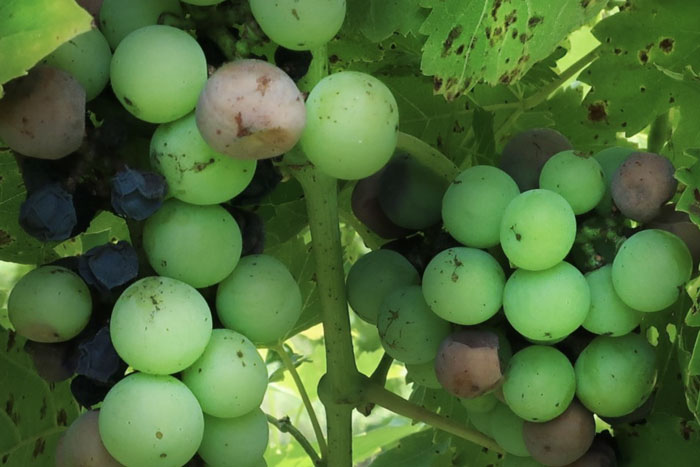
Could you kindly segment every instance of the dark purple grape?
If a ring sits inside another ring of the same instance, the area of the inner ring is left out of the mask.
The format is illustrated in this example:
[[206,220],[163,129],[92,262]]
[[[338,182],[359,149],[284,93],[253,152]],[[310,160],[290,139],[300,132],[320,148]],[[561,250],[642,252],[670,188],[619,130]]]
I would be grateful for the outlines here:
[[102,6],[103,0],[76,0],[79,5],[87,11],[97,20],[99,20],[99,12]]
[[85,90],[76,79],[64,71],[46,66],[37,66],[26,76],[15,79],[5,86],[5,95],[0,101],[0,138],[12,149],[22,155],[44,159],[56,159],[61,158],[77,150],[81,145],[85,129]]
[[533,458],[544,465],[558,467],[571,463],[585,454],[593,442],[595,434],[595,422],[593,414],[576,401],[573,401],[561,415],[549,421],[542,423],[538,423],[526,421],[523,427],[523,436],[527,449]]
[[92,248],[80,257],[79,272],[84,281],[89,285],[97,287],[101,291],[106,292],[126,283],[138,276],[139,261],[136,250],[126,241],[121,241],[115,244],[110,243]]
[[422,275],[427,265],[433,257],[443,250],[450,248],[464,246],[442,230],[431,230],[421,234],[394,240],[382,245],[381,249],[389,249],[398,252],[408,260],[415,268]]
[[311,52],[307,50],[299,51],[292,50],[279,46],[276,50],[274,56],[275,64],[294,80],[295,82],[305,76],[309,68],[312,58]]
[[20,208],[19,223],[27,233],[42,241],[61,241],[69,238],[77,222],[77,218],[72,196],[58,183],[50,183],[33,192],[22,204]]
[[258,160],[254,175],[248,186],[238,195],[232,200],[232,204],[237,205],[250,205],[259,203],[262,199],[274,190],[282,179],[281,175],[270,159]]
[[256,213],[238,208],[234,207],[224,206],[234,218],[240,229],[242,238],[242,249],[241,256],[256,254],[262,254],[264,250],[265,240],[265,228],[263,220]]
[[104,400],[104,398],[112,386],[112,384],[104,384],[82,375],[79,375],[71,380],[70,388],[73,396],[80,406],[87,408],[91,408]]
[[499,163],[499,167],[511,176],[522,192],[539,187],[539,179],[542,168],[548,159],[555,154],[562,151],[573,149],[571,143],[560,133],[552,129],[544,128],[538,128],[525,131],[516,135],[505,145]]
[[123,466],[113,458],[106,449],[101,439],[99,432],[97,411],[89,411],[84,413],[71,424],[60,439],[55,453],[56,461],[55,467],[118,467]]
[[661,207],[672,198],[676,191],[677,181],[674,177],[675,170],[671,162],[664,157],[652,153],[636,152],[627,157],[615,173],[613,177],[611,188],[612,197],[616,206],[623,215],[638,222],[648,222],[655,218],[660,212]]
[[412,230],[400,227],[391,221],[384,212],[379,202],[380,181],[384,168],[372,176],[359,180],[354,187],[351,197],[351,207],[354,214],[365,226],[379,236],[385,239],[389,239],[403,237],[413,232]]
[[39,376],[46,381],[51,383],[63,381],[71,377],[75,372],[77,364],[74,341],[69,341],[57,343],[41,343],[27,340],[23,349],[31,356],[35,368]]
[[608,432],[602,432],[601,435],[596,436],[591,446],[583,456],[564,467],[617,467],[618,463],[615,451],[611,445],[612,441],[611,437],[607,437],[603,436]]
[[78,360],[76,369],[76,373],[86,377],[98,383],[108,384],[116,382],[123,374],[126,369],[126,365],[120,358],[112,344],[110,336],[109,327],[107,326],[101,328],[93,335],[84,339],[78,346]]
[[465,329],[456,332],[446,338],[442,343],[438,351],[435,361],[435,369],[438,380],[445,390],[459,397],[472,398],[482,395],[494,389],[501,384],[503,378],[499,338],[496,333],[488,330]]
[[112,190],[111,199],[113,208],[117,214],[137,220],[144,220],[157,211],[161,206],[168,189],[165,179],[162,175],[152,172],[146,172],[125,168],[117,173],[112,180]]
[[667,231],[676,235],[684,242],[689,249],[693,260],[693,271],[697,272],[700,261],[700,230],[697,225],[693,224],[687,213],[675,210],[675,205],[668,204],[661,207],[659,215],[647,226],[652,229],[659,229]]

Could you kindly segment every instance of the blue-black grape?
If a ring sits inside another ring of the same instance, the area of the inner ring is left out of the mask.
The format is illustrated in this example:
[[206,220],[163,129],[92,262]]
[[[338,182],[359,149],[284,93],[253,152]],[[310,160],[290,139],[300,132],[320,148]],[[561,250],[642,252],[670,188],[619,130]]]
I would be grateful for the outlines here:
[[232,200],[232,204],[237,205],[250,205],[259,203],[263,198],[274,190],[282,179],[281,175],[274,165],[271,159],[258,160],[253,178],[247,187],[238,195]]
[[381,180],[384,169],[368,177],[358,180],[353,189],[351,196],[351,207],[354,214],[364,225],[379,236],[385,239],[389,239],[403,237],[413,232],[413,230],[400,227],[390,220],[382,208],[379,201],[379,195]]
[[20,208],[19,223],[27,233],[42,241],[61,241],[69,238],[77,222],[77,218],[72,196],[59,183],[51,183],[38,189],[28,196]]
[[242,239],[242,249],[241,256],[245,256],[253,254],[259,254],[263,253],[265,244],[265,228],[263,220],[254,212],[230,206],[223,205],[233,217],[240,228]]
[[105,384],[115,383],[123,374],[126,369],[126,365],[120,358],[111,342],[109,327],[105,326],[98,330],[95,334],[84,339],[78,346],[78,358],[76,372],[90,379],[95,382]]
[[275,64],[294,80],[295,82],[305,76],[309,68],[311,62],[312,56],[311,52],[307,50],[298,51],[289,49],[279,46],[276,50],[274,56]]
[[121,241],[115,244],[109,243],[92,248],[82,255],[79,262],[79,272],[84,281],[89,285],[97,287],[101,291],[108,291],[125,284],[138,276],[138,256],[136,251],[127,241]]
[[113,208],[117,214],[136,220],[144,220],[157,211],[161,206],[167,191],[167,185],[163,176],[157,173],[140,171],[126,168],[116,174],[112,181],[112,190],[111,199]]
[[23,349],[30,355],[38,375],[46,381],[51,383],[63,381],[71,377],[75,372],[77,365],[77,361],[75,349],[74,340],[56,343],[43,343],[27,340]]
[[77,403],[81,406],[89,409],[101,402],[109,391],[113,385],[101,383],[82,375],[78,375],[71,380],[70,388],[73,396]]

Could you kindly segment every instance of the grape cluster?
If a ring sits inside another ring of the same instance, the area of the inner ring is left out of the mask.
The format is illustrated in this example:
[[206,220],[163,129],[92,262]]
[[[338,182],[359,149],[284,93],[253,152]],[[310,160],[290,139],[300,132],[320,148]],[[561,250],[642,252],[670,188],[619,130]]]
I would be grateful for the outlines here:
[[[405,364],[409,380],[428,388],[441,389],[461,399],[471,425],[496,441],[509,455],[531,457],[538,466],[588,465],[587,457],[614,460],[595,438],[594,414],[613,422],[649,410],[656,381],[657,367],[655,348],[637,331],[645,313],[662,313],[677,301],[697,265],[690,253],[698,247],[698,228],[682,230],[686,217],[668,204],[676,190],[673,165],[663,156],[614,147],[591,156],[575,151],[562,135],[549,129],[535,129],[515,136],[504,148],[500,167],[474,166],[462,171],[447,188],[433,182],[434,174],[419,179],[409,167],[421,167],[400,154],[377,174],[358,182],[352,195],[357,216],[382,237],[406,236],[406,232],[424,231],[361,256],[349,271],[346,284],[350,307],[364,320],[375,325],[386,354]],[[454,240],[441,249],[418,248],[424,258],[415,261],[415,248],[393,250],[397,242],[407,245],[411,238],[420,238],[419,245],[432,238],[441,218],[443,228]],[[607,228],[614,247],[611,255],[601,257],[592,242],[600,237],[600,224]],[[399,214],[410,211],[412,219],[431,218],[436,209],[429,200],[438,194],[438,219],[420,224],[405,221]],[[425,203],[410,202],[411,209],[396,208],[414,189],[425,194]],[[402,187],[385,201],[381,200],[392,187]]]

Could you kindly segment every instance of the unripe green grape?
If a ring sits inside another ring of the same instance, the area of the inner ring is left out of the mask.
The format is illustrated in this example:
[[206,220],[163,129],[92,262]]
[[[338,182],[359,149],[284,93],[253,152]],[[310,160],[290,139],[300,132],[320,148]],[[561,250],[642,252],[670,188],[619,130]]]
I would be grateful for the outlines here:
[[439,382],[435,370],[435,364],[433,360],[429,361],[430,362],[419,364],[404,364],[407,372],[407,378],[417,384],[432,389],[439,389],[442,387]]
[[450,334],[451,328],[450,324],[434,314],[426,304],[420,286],[416,285],[411,285],[398,288],[387,296],[380,309],[377,319],[377,326],[382,344],[387,353],[395,359],[405,363],[414,364],[426,363],[434,359],[442,340]]
[[89,322],[92,309],[92,301],[88,287],[78,275],[65,268],[57,266],[43,266],[29,272],[17,282],[10,293],[7,304],[8,314],[10,322],[18,334],[34,341],[47,343],[67,341],[79,334]]
[[442,200],[442,216],[446,230],[458,241],[470,247],[481,248],[496,246],[500,240],[500,230],[501,220],[507,206],[520,192],[517,185],[509,175],[500,169],[490,166],[474,166],[460,173],[448,188]]
[[575,267],[566,262],[562,262],[551,268],[540,271],[531,271],[520,269],[514,272],[508,280],[504,288],[503,305],[506,317],[515,330],[527,338],[542,342],[552,342],[566,337],[584,322],[590,308],[590,291],[585,278]]
[[612,178],[619,167],[629,155],[636,151],[632,148],[618,147],[611,147],[600,151],[593,156],[600,164],[604,174],[605,192],[601,200],[595,209],[600,215],[605,215],[611,212],[613,204],[611,190]]
[[407,259],[397,252],[386,249],[380,249],[368,253],[359,258],[349,270],[346,283],[348,301],[353,310],[365,321],[376,325],[378,312],[385,297],[397,288],[406,285],[416,285],[420,284],[420,278],[415,268]]
[[285,265],[272,256],[260,254],[243,257],[231,274],[222,281],[217,289],[216,304],[217,312],[222,324],[228,328],[242,333],[257,345],[272,345],[284,339],[296,323],[302,313],[302,297],[298,284]]
[[576,395],[584,406],[601,417],[616,417],[628,414],[644,403],[654,388],[657,374],[655,349],[640,335],[631,333],[620,337],[599,336],[593,339],[578,357],[575,364],[576,384]]
[[504,212],[500,229],[501,246],[508,259],[517,267],[530,270],[541,270],[550,268],[564,259],[573,245],[576,233],[576,221],[574,213],[567,201],[560,195],[549,190],[535,189],[520,194],[511,201]]
[[212,416],[226,418],[239,417],[259,407],[262,403],[268,382],[267,370],[264,361],[251,341],[242,334],[226,329],[215,329],[207,346],[201,357],[182,373],[182,380],[196,396],[204,412]]
[[182,0],[183,3],[200,6],[208,6],[215,5],[221,3],[226,0]]
[[216,205],[199,206],[185,203],[176,199],[170,199],[164,203],[160,209],[146,220],[143,231],[143,246],[150,264],[158,274],[180,280],[198,288],[214,285],[226,278],[236,267],[242,251],[242,239],[240,230],[235,220],[223,207]]
[[208,464],[219,467],[255,467],[264,453],[268,444],[269,434],[267,417],[261,409],[257,408],[239,417],[231,418],[220,418],[204,414],[204,435],[198,453]]
[[642,313],[626,305],[619,297],[614,289],[612,279],[612,265],[607,265],[586,274],[586,278],[591,294],[591,306],[586,318],[582,324],[584,328],[590,332],[601,335],[620,336],[631,332],[642,321]]
[[495,441],[509,454],[521,457],[526,457],[530,455],[526,447],[523,435],[523,428],[525,421],[511,410],[506,404],[498,403],[491,413],[491,432]]
[[690,278],[692,271],[692,259],[687,246],[678,236],[666,231],[655,229],[649,229],[634,234],[623,243],[614,259],[612,269],[612,279],[615,291],[622,301],[629,306],[643,312],[659,311],[673,304],[678,298],[685,284]]
[[250,5],[253,15],[263,31],[275,42],[288,49],[297,50],[310,50],[323,45],[331,40],[340,29],[345,18],[346,0],[250,0]]
[[561,195],[571,206],[575,214],[582,214],[591,210],[598,204],[605,194],[605,178],[602,168],[595,158],[587,156],[574,150],[566,150],[558,153],[551,157],[544,165],[540,174],[539,183],[540,188],[553,191]]
[[116,49],[118,45],[129,33],[146,26],[157,24],[162,14],[168,14],[179,17],[183,15],[182,9],[178,0],[103,0],[99,13],[100,28],[112,49]]
[[112,55],[110,47],[102,33],[97,29],[93,29],[73,38],[60,46],[40,62],[44,64],[49,65],[63,70],[75,77],[86,90],[86,101],[90,101],[100,94],[109,81],[110,65]]
[[461,405],[470,413],[487,413],[494,409],[499,402],[493,391],[473,398],[459,398]]
[[465,325],[471,325],[483,322],[495,315],[502,305],[505,274],[498,262],[489,254],[481,250],[464,247],[446,249],[434,257],[427,266],[423,278],[422,289],[430,309],[438,316],[450,322]]
[[533,345],[525,348],[513,355],[506,370],[503,391],[508,406],[519,416],[528,421],[541,422],[551,420],[565,411],[573,399],[577,382],[573,367],[564,354],[552,347],[537,345]]
[[344,71],[327,76],[314,86],[306,101],[307,123],[301,138],[301,147],[311,162],[326,174],[339,179],[358,179],[370,176],[381,169],[390,159],[396,147],[399,115],[396,101],[390,90],[379,80],[367,74],[353,71]]
[[111,84],[115,94],[124,107],[137,118],[152,123],[163,123],[173,121],[186,115],[194,109],[201,91],[207,79],[207,65],[203,51],[195,39],[184,31],[173,27],[161,25],[145,26],[131,33],[121,41],[112,58],[110,74]]
[[468,420],[471,425],[478,431],[486,435],[491,438],[493,437],[491,422],[492,418],[496,405],[492,409],[486,412],[470,411],[468,413]]
[[204,422],[202,411],[195,397],[182,382],[171,376],[160,376],[136,373],[128,376],[110,389],[102,404],[98,421],[100,435],[106,448],[113,457],[126,466],[149,466],[178,467],[184,465],[197,451],[203,436]]
[[195,114],[191,113],[181,119],[161,125],[154,132],[150,147],[150,159],[152,164],[166,179],[170,195],[184,202],[200,205],[218,204],[230,200],[244,190],[253,178],[256,165],[256,160],[240,160],[217,152],[204,141],[196,125]]
[[135,369],[146,373],[157,374],[172,374],[187,368],[203,353],[212,332],[212,317],[207,303],[197,290],[183,282],[165,277],[146,277],[134,283],[125,290],[115,303],[110,322],[110,335],[115,349],[122,359]]

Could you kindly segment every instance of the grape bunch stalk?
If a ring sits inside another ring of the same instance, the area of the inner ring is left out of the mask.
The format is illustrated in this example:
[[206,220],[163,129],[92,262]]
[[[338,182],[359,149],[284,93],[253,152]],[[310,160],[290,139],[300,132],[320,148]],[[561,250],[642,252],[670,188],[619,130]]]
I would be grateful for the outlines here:
[[[7,86],[0,102],[0,138],[16,158],[26,193],[16,218],[25,233],[48,247],[80,240],[91,246],[36,266],[15,283],[7,300],[8,319],[40,377],[50,383],[66,382],[82,412],[63,433],[54,453],[56,466],[167,466],[265,467],[270,424],[298,440],[314,466],[352,466],[352,418],[355,411],[369,416],[377,405],[498,454],[506,466],[567,466],[618,465],[617,439],[598,426],[641,421],[653,410],[661,365],[654,345],[642,330],[644,321],[668,314],[698,272],[700,232],[685,213],[675,210],[679,186],[671,160],[655,152],[612,145],[593,154],[578,150],[564,135],[550,128],[533,128],[509,136],[495,165],[468,163],[459,166],[426,142],[400,131],[400,101],[381,75],[362,69],[329,69],[328,46],[346,22],[346,0],[151,0],[78,1],[94,18],[97,26],[65,43]],[[316,390],[325,408],[326,430],[313,406],[286,341],[304,328],[311,291],[291,264],[298,260],[266,250],[266,222],[275,198],[303,200],[314,272],[312,281],[323,327],[327,369]],[[263,412],[273,359],[278,359],[296,383],[315,437],[310,441],[285,415]],[[459,417],[444,415],[388,390],[385,382],[394,363],[414,388],[457,402]],[[339,210],[343,193],[349,206],[343,219],[377,243],[345,266]],[[371,376],[359,372],[352,338],[377,336],[385,355]],[[126,225],[127,236],[91,244],[95,218],[106,211]],[[260,43],[273,41],[275,53],[258,54]]]

